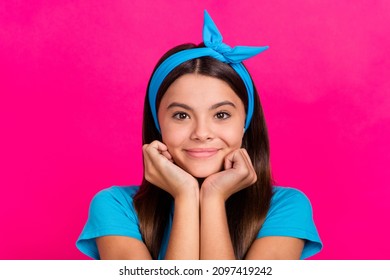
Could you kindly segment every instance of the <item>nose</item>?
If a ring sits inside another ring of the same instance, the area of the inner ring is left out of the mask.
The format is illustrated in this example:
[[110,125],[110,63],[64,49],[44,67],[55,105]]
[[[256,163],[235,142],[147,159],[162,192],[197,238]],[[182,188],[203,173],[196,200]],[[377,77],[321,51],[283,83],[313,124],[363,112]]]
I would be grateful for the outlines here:
[[202,141],[206,141],[210,140],[214,138],[214,135],[212,127],[207,121],[203,120],[199,120],[194,123],[194,125],[193,130],[191,135],[191,139],[193,140]]

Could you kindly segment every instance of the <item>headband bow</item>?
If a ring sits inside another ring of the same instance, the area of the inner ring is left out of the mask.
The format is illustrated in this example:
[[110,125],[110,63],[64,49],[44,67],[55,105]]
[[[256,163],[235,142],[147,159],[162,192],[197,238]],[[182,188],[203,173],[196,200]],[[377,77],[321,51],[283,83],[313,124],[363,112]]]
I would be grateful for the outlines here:
[[160,133],[160,128],[158,120],[156,104],[157,94],[161,84],[169,73],[178,66],[183,63],[190,60],[202,57],[212,57],[230,65],[234,69],[244,82],[248,96],[248,103],[246,115],[246,119],[244,129],[246,130],[249,126],[253,114],[254,104],[254,90],[252,80],[246,69],[241,62],[262,52],[268,48],[268,46],[262,47],[237,46],[233,48],[222,42],[222,36],[207,11],[205,9],[204,14],[203,40],[206,47],[189,49],[178,52],[172,55],[162,62],[153,74],[149,84],[148,97],[149,103],[156,128]]
[[220,32],[212,19],[206,10],[204,12],[203,41],[205,46],[211,49],[220,54],[219,60],[228,63],[241,63],[242,61],[252,57],[268,49],[268,46],[261,47],[239,46],[233,48],[222,42],[223,38]]

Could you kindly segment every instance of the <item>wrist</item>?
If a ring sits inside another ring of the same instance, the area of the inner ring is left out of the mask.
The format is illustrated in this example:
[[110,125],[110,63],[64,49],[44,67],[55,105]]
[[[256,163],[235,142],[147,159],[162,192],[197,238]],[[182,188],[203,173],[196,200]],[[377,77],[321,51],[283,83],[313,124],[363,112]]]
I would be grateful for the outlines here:
[[176,200],[194,200],[199,201],[199,189],[198,185],[194,183],[195,184],[188,185],[182,188],[181,188],[180,192],[175,195],[174,198]]
[[224,204],[228,197],[227,195],[227,197],[222,193],[217,191],[212,188],[205,188],[201,187],[200,190],[199,195],[201,203],[202,201],[208,203],[208,202],[213,203],[220,204]]

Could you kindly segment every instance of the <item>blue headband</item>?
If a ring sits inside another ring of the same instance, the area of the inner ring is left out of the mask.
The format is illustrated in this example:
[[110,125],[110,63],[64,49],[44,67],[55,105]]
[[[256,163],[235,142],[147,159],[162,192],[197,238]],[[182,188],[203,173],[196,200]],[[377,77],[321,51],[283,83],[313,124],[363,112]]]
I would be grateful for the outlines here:
[[254,92],[252,80],[249,74],[241,62],[262,52],[269,48],[268,46],[262,47],[257,47],[237,46],[232,48],[222,42],[222,36],[215,24],[206,10],[204,12],[203,41],[206,47],[184,50],[174,54],[161,63],[154,73],[151,79],[148,93],[149,99],[149,103],[156,128],[160,133],[160,127],[158,121],[156,103],[157,94],[162,82],[173,69],[185,62],[196,58],[205,57],[212,57],[220,61],[228,64],[234,69],[244,82],[248,96],[248,105],[245,124],[245,130],[248,128],[253,114],[254,102]]

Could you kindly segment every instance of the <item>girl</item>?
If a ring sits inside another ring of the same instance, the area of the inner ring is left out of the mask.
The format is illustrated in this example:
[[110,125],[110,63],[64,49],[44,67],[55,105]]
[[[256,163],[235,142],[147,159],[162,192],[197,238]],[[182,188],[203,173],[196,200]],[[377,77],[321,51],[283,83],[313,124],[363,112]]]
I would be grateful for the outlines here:
[[140,187],[112,187],[98,193],[91,202],[88,220],[77,242],[78,249],[92,258],[101,259],[301,259],[309,257],[321,250],[322,244],[313,221],[310,202],[303,193],[295,189],[272,186],[269,158],[269,145],[265,121],[256,89],[249,74],[241,61],[264,51],[266,47],[239,47],[231,48],[222,42],[222,36],[206,11],[203,35],[204,43],[198,46],[192,44],[180,45],[167,52],[158,63],[149,83],[144,109],[143,134],[144,178]]

